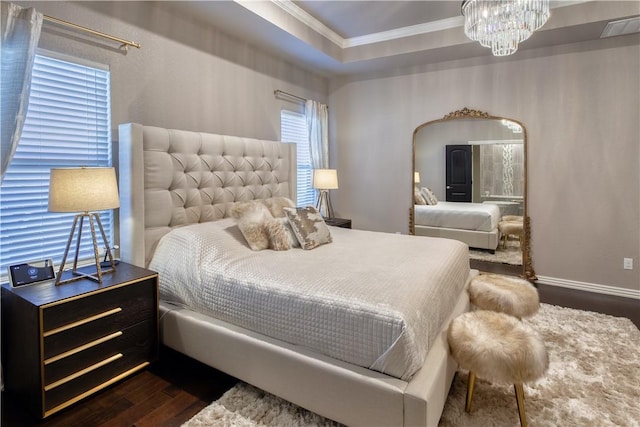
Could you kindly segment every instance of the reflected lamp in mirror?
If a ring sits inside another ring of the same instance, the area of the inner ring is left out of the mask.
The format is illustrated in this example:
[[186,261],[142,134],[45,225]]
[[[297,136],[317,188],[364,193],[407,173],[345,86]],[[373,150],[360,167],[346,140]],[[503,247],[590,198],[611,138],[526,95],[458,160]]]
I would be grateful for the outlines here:
[[313,188],[318,189],[319,193],[316,207],[323,217],[331,219],[334,215],[332,206],[329,194],[329,190],[334,189],[338,189],[337,171],[334,169],[315,169],[313,176]]
[[420,173],[418,172],[414,172],[414,184],[417,186],[420,182]]
[[[50,174],[50,184],[48,210],[52,212],[78,212],[75,216],[69,237],[59,270],[56,276],[55,284],[58,285],[83,278],[87,278],[102,284],[102,275],[115,271],[115,264],[111,250],[98,213],[96,211],[119,208],[120,205],[116,177],[114,168],[108,167],[80,167],[78,168],[52,168]],[[96,269],[94,275],[79,271],[77,267],[83,227],[86,218],[89,223],[92,239]],[[67,258],[75,233],[78,228],[74,260],[71,277],[62,281],[62,276]],[[109,268],[102,270],[99,258],[98,245],[96,237],[96,224],[100,232],[109,262]]]

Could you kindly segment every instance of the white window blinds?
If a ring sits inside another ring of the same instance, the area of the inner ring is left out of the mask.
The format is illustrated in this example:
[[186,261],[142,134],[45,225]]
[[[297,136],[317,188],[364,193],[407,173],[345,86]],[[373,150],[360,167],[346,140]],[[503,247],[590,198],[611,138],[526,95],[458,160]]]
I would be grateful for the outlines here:
[[[110,71],[38,54],[35,60],[28,110],[20,142],[0,188],[0,266],[3,278],[6,277],[7,266],[31,260],[52,257],[57,267],[61,261],[72,226],[74,214],[48,212],[48,197],[50,169],[54,167],[111,166],[110,83]],[[113,243],[113,210],[99,213],[109,241]],[[80,251],[80,258],[91,258],[93,254],[92,239],[83,239]]]
[[285,110],[281,110],[281,140],[284,142],[295,143],[297,150],[297,205],[302,207],[310,205],[315,205],[316,192],[312,187],[313,167],[312,169],[310,154],[309,139],[305,116],[302,114]]

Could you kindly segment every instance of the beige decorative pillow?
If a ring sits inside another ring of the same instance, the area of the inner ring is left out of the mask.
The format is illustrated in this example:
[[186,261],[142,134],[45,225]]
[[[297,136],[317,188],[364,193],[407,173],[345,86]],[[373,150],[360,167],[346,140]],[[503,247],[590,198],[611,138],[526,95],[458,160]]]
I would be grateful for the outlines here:
[[237,225],[245,238],[251,249],[255,251],[269,248],[270,244],[269,235],[266,228],[267,221],[274,220],[268,209],[261,203],[248,203],[238,210]]
[[421,192],[425,200],[427,205],[437,205],[438,201],[436,197],[434,192],[430,189],[425,187],[421,187]]
[[427,204],[425,199],[424,197],[418,189],[416,189],[418,188],[414,189],[414,204],[417,205],[425,205]]
[[283,208],[288,207],[294,208],[295,206],[294,202],[290,199],[286,197],[279,196],[265,199],[261,199],[261,201],[269,210],[275,219],[276,218],[284,217],[286,216]]
[[321,245],[332,242],[332,238],[329,229],[320,214],[315,207],[310,206],[303,208],[283,208],[288,218],[294,233],[302,248],[306,250],[313,249]]

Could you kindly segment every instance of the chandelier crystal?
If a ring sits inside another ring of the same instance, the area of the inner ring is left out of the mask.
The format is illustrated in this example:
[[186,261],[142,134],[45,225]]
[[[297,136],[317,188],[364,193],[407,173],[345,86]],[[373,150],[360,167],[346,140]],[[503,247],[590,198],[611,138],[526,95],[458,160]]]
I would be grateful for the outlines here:
[[464,32],[472,40],[480,42],[482,46],[491,48],[494,56],[505,56],[513,54],[517,51],[519,43],[529,38],[531,34],[545,24],[549,16],[549,0],[507,0],[503,1],[489,0],[464,0],[461,7],[465,19]]

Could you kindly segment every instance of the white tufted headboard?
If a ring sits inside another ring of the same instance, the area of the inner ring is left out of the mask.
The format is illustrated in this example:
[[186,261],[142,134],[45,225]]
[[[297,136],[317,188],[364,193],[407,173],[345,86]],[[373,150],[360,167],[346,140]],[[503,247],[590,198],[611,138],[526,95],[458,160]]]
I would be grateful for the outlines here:
[[213,221],[229,216],[231,207],[237,202],[281,196],[296,200],[296,167],[295,144],[160,128],[131,123],[119,125],[119,167],[120,213],[120,255],[122,260],[138,266],[147,266],[160,239],[174,227],[203,222]]

